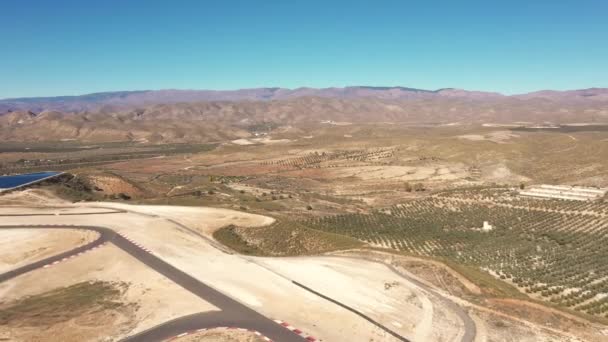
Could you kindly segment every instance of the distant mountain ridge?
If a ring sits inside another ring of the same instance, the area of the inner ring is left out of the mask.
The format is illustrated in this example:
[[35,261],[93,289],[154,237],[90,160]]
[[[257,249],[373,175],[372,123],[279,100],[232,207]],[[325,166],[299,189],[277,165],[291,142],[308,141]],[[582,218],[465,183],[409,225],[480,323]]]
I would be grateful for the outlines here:
[[159,104],[187,103],[217,101],[262,101],[285,100],[303,97],[315,97],[345,99],[373,98],[389,100],[408,100],[454,98],[477,101],[489,101],[503,99],[517,99],[526,100],[538,98],[553,101],[567,102],[578,101],[608,101],[608,88],[595,88],[566,91],[552,91],[548,90],[519,95],[507,96],[493,92],[473,91],[451,88],[446,88],[435,90],[429,90],[396,86],[392,87],[366,86],[350,86],[348,87],[310,88],[305,87],[292,89],[274,87],[231,90],[179,90],[173,89],[106,92],[72,96],[17,98],[5,99],[0,100],[0,114],[12,111],[24,111],[41,112],[47,110],[70,112],[94,111],[111,112]]
[[527,99],[522,99],[505,96],[489,96],[485,94],[475,94],[463,98],[458,90],[441,90],[444,94],[432,98],[426,97],[399,99],[389,99],[369,97],[355,98],[337,98],[314,96],[304,96],[278,100],[220,101],[209,101],[155,104],[113,111],[108,106],[96,111],[86,111],[71,113],[54,110],[38,112],[18,110],[0,116],[0,141],[49,141],[72,140],[95,142],[106,141],[167,142],[200,142],[223,141],[249,137],[259,126],[287,127],[294,132],[307,128],[323,129],[334,122],[412,124],[470,124],[499,123],[508,124],[525,122],[545,124],[578,123],[608,124],[608,101],[589,100],[589,93],[578,93],[572,96],[582,99],[565,102],[550,100],[553,93]]

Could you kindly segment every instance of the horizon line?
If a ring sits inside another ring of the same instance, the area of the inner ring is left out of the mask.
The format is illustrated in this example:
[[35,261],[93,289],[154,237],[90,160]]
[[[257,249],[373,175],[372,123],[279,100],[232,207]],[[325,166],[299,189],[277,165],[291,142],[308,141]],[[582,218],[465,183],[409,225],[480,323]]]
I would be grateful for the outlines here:
[[262,89],[271,89],[292,91],[302,89],[313,89],[318,90],[355,88],[402,89],[413,91],[433,92],[437,93],[444,90],[459,90],[469,92],[478,92],[498,95],[506,97],[518,96],[547,91],[557,92],[580,91],[587,90],[608,89],[608,86],[604,87],[595,86],[580,88],[554,89],[540,89],[527,92],[509,94],[497,91],[485,90],[472,90],[464,88],[452,87],[444,87],[432,90],[430,89],[402,86],[398,85],[392,86],[364,85],[350,85],[348,86],[339,86],[317,87],[302,86],[293,88],[276,86],[264,86],[226,89],[196,88],[168,88],[148,89],[118,90],[97,91],[77,94],[59,95],[46,95],[32,96],[10,97],[1,97],[0,101],[6,101],[27,99],[44,98],[77,97],[92,95],[119,93],[133,93],[142,92],[165,91],[202,91],[219,92],[240,91]]

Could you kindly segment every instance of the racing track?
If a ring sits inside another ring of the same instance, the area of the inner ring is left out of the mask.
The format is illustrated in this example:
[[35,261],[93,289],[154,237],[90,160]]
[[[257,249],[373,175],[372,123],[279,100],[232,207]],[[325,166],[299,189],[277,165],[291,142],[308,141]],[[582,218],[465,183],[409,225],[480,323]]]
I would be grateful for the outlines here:
[[144,250],[112,230],[101,226],[44,225],[0,225],[0,229],[82,229],[94,231],[100,235],[98,239],[90,243],[52,257],[47,258],[5,273],[0,274],[0,282],[6,281],[25,273],[99,245],[109,241],[138,260],[200,298],[221,309],[221,312],[210,312],[196,314],[179,318],[127,338],[123,341],[135,342],[152,341],[162,341],[185,331],[203,328],[211,328],[219,326],[226,326],[243,328],[257,331],[275,341],[302,342],[303,338],[246,306],[210,287]]
[[[186,331],[224,326],[241,328],[257,331],[277,342],[287,341],[302,342],[303,338],[244,305],[199,281],[139,247],[111,229],[99,226],[53,225],[0,225],[0,229],[22,229],[26,228],[39,229],[57,228],[62,229],[83,229],[95,231],[99,234],[98,239],[87,244],[71,250],[27,265],[4,273],[0,275],[0,283],[51,263],[64,259],[108,242],[112,243],[148,266],[202,299],[221,309],[219,312],[203,312],[177,318],[123,339],[124,342],[136,342],[161,341],[169,339]],[[460,306],[419,281],[404,274],[390,265],[386,265],[394,272],[412,282],[418,286],[429,291],[448,306],[461,320],[464,324],[464,334],[461,339],[462,342],[473,342],[476,335],[476,327],[474,322]],[[93,215],[123,213],[128,212],[153,217],[158,217],[153,215],[106,207],[98,207],[109,211],[103,212],[60,213],[56,215]],[[351,311],[392,334],[396,338],[403,341],[410,341],[398,335],[361,313],[331,299],[320,296]],[[5,214],[0,216],[55,216],[54,212],[39,214]],[[173,220],[167,219],[182,229],[192,230]],[[292,281],[294,284],[318,295],[315,291]],[[199,237],[207,238],[197,233]]]

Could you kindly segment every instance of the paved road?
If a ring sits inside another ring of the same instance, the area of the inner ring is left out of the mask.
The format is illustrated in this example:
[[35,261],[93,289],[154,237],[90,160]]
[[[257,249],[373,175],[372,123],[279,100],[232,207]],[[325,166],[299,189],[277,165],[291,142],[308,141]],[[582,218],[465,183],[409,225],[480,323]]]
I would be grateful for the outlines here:
[[[109,241],[115,234],[114,232],[100,231],[94,230],[99,233],[99,237],[95,240],[82,246],[73,249],[32,263],[9,271],[4,273],[0,274],[0,283],[16,277],[23,274],[53,263],[85,251]],[[0,229],[22,229],[25,227],[19,226],[0,226]],[[78,228],[70,226],[69,229],[75,230]],[[29,226],[24,228],[30,228]]]
[[54,261],[80,252],[85,247],[91,248],[106,241],[111,242],[143,263],[202,299],[222,310],[218,312],[203,313],[183,317],[156,327],[136,335],[126,338],[125,341],[161,341],[188,330],[221,326],[229,326],[255,330],[275,341],[296,342],[302,342],[303,338],[244,305],[214,289],[167,263],[161,259],[147,252],[109,228],[98,226],[46,225],[42,226],[22,225],[0,225],[0,229],[21,229],[25,228],[38,229],[52,228],[59,229],[86,229],[100,233],[100,238],[92,242],[92,246],[85,245],[57,256],[51,257],[0,275],[1,281],[5,281]]
[[[222,312],[203,312],[181,317],[177,319],[163,323],[150,329],[124,339],[122,342],[142,342],[164,340],[177,336],[183,333],[205,328],[209,329],[219,327],[236,327],[246,329],[252,331],[258,331],[260,325],[248,319],[244,320],[238,317],[228,317],[228,315]],[[274,324],[284,330],[289,331],[276,323]],[[303,337],[298,337],[298,341],[304,341]],[[280,342],[284,340],[272,339],[273,341]]]
[[[68,225],[54,226],[0,226],[0,229],[31,228],[48,228],[87,229],[95,231],[100,234],[98,239],[88,244],[64,253],[19,268],[0,275],[0,282],[4,281],[56,261],[109,241],[130,254],[148,266],[172,280],[187,290],[222,310],[218,312],[199,313],[179,318],[152,328],[148,330],[125,339],[130,342],[159,341],[172,337],[186,331],[221,326],[238,327],[258,331],[276,341],[303,341],[301,337],[280,326],[262,315],[201,282],[142,249],[110,229],[96,226],[72,226]],[[373,260],[367,260],[385,265],[394,272],[423,289],[429,292],[440,300],[460,318],[464,326],[464,334],[460,342],[473,342],[476,335],[476,325],[466,311],[456,303],[414,278],[401,272],[393,266]],[[63,213],[59,215],[91,215],[121,213],[129,212],[151,217],[159,217],[151,214],[145,214],[107,207],[97,207],[110,210],[106,212]],[[167,219],[182,229],[192,230],[173,220]],[[47,214],[34,214],[41,216],[55,216],[54,212]],[[1,216],[34,216],[30,214]],[[337,258],[353,258],[355,257],[333,256]],[[399,335],[398,339],[407,340]],[[208,239],[197,233],[206,240]]]

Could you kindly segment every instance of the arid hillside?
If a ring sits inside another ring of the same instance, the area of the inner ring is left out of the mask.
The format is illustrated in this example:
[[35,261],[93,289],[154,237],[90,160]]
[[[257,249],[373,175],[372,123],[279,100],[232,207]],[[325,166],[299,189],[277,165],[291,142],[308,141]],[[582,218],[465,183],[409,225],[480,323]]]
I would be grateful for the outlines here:
[[389,100],[454,99],[485,101],[512,99],[541,99],[562,102],[587,102],[608,101],[608,89],[596,88],[562,91],[545,90],[518,95],[506,96],[500,93],[483,91],[474,91],[452,88],[445,88],[434,90],[429,90],[397,86],[388,87],[368,86],[350,86],[346,87],[313,88],[303,87],[292,89],[273,87],[230,90],[180,90],[176,89],[156,90],[122,91],[97,93],[74,96],[43,97],[0,99],[0,114],[10,111],[18,110],[40,112],[46,110],[54,110],[68,112],[76,112],[100,110],[107,112],[129,109],[157,104],[190,103],[209,101],[264,101],[294,99],[304,97],[316,97],[340,99],[372,98]]
[[525,99],[499,96],[463,97],[455,94],[455,90],[446,91],[451,95],[430,98],[384,99],[371,97],[356,98],[300,97],[286,100],[230,102],[224,101],[148,105],[137,109],[113,110],[106,108],[88,112],[70,113],[46,110],[39,113],[28,111],[16,111],[0,116],[0,138],[9,141],[53,141],[71,139],[87,141],[199,142],[204,142],[243,138],[260,131],[283,126],[304,126],[312,124],[379,123],[449,124],[460,123],[497,123],[501,124],[526,123],[608,123],[608,101],[584,99],[594,96],[581,97],[577,100],[565,101],[542,98]]
[[189,103],[207,101],[263,101],[293,99],[303,97],[316,97],[350,99],[357,98],[402,99],[427,99],[443,97],[476,98],[491,98],[502,97],[501,94],[485,92],[468,91],[448,88],[436,90],[427,90],[403,87],[386,87],[352,86],[348,87],[314,88],[302,87],[294,89],[280,88],[260,88],[229,90],[174,90],[126,91],[98,93],[74,96],[19,98],[0,100],[0,114],[10,110],[22,110],[38,112],[45,110],[56,110],[68,112],[76,112],[101,109],[106,110],[130,109],[155,104]]

